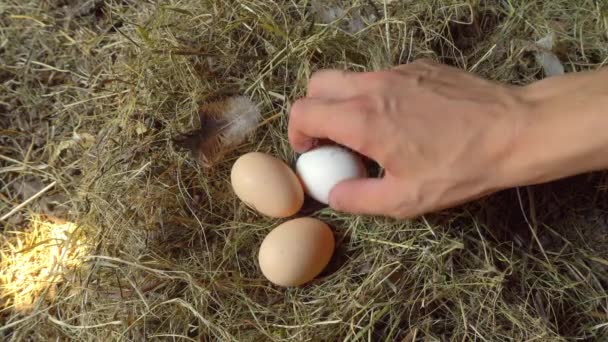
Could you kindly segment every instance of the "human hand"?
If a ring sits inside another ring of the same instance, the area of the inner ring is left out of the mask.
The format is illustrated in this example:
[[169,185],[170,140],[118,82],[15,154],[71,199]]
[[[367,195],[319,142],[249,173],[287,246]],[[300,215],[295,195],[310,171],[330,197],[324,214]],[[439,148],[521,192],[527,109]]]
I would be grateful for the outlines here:
[[521,88],[496,84],[454,68],[425,61],[418,61],[386,71],[359,73],[328,70],[314,74],[309,83],[307,97],[295,102],[290,113],[289,140],[296,151],[303,152],[313,147],[315,139],[328,139],[352,149],[378,162],[384,169],[384,177],[350,180],[336,185],[330,195],[330,206],[337,210],[363,214],[378,214],[401,218],[417,216],[429,212],[454,206],[512,185],[508,168],[514,142],[525,124],[529,107],[523,99]]

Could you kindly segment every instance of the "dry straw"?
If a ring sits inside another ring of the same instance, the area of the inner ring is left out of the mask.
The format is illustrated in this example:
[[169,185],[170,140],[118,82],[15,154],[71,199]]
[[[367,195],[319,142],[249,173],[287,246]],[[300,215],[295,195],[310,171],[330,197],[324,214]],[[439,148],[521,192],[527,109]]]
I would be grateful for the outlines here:
[[[304,288],[280,289],[266,282],[256,265],[258,245],[277,221],[266,219],[246,208],[231,192],[228,177],[231,164],[239,154],[257,149],[293,162],[294,155],[286,139],[288,105],[305,91],[307,78],[317,69],[377,70],[426,56],[498,81],[522,85],[544,77],[531,45],[553,32],[553,53],[568,72],[597,68],[608,60],[608,2],[590,0],[560,1],[500,0],[461,1],[449,0],[321,2],[301,1],[113,0],[89,1],[3,0],[0,7],[0,216],[11,215],[1,222],[0,340],[130,341],[157,340],[178,341],[354,341],[523,341],[608,340],[608,252],[606,212],[606,177],[593,175],[545,186],[500,194],[464,207],[412,221],[357,217],[322,209],[314,214],[333,225],[339,247],[332,263],[319,279]],[[235,95],[245,95],[259,105],[262,120],[254,135],[244,140],[210,169],[202,168],[172,142],[178,135],[200,128],[198,113],[201,104]],[[70,222],[57,238],[50,214]]]

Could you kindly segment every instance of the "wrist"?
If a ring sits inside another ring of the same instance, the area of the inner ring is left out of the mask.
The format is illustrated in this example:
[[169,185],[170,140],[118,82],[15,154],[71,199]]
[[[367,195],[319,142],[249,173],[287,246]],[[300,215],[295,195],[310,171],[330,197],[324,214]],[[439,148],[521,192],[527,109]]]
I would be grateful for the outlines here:
[[513,117],[514,133],[511,148],[504,169],[506,174],[504,178],[507,182],[506,187],[542,183],[582,173],[608,168],[608,91],[606,78],[607,72],[601,73],[555,77],[521,88],[521,108]]

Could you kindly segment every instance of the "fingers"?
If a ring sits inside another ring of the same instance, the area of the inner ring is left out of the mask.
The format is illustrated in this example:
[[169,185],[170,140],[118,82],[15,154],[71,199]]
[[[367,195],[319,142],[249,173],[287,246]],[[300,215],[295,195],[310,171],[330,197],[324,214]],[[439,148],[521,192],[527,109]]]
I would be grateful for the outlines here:
[[[336,112],[336,101],[343,100],[357,96],[362,90],[357,79],[360,74],[348,71],[334,70],[322,70],[314,73],[308,83],[307,98],[297,101],[290,112],[289,139],[296,152],[303,152],[311,148],[318,139],[326,139],[336,135],[329,130],[331,124],[342,124],[350,119],[338,114],[344,112]],[[317,115],[324,112],[324,115]]]
[[392,69],[406,76],[417,77],[421,80],[433,82],[435,84],[442,84],[453,87],[459,87],[463,84],[469,83],[473,80],[479,80],[478,76],[475,75],[455,67],[435,62],[429,59],[420,59],[410,63],[397,66]]
[[[381,87],[387,80],[387,76],[391,74],[386,71],[364,72],[357,72],[329,69],[315,72],[311,77],[308,83],[307,97],[312,98],[337,99],[344,99],[366,93]],[[392,70],[400,71],[406,74],[417,75],[423,74],[427,75],[443,67],[443,66],[429,59],[420,59],[408,64],[397,66]]]
[[342,100],[308,98],[299,100],[292,106],[288,131],[289,142],[297,152],[304,152],[312,147],[316,139],[328,139],[358,151],[361,147],[361,143],[367,140],[368,132],[373,130],[366,129],[367,117],[371,111],[368,103],[357,98]]
[[[414,87],[418,85],[420,79],[431,73],[435,73],[438,69],[433,62],[422,60],[403,67],[402,75],[398,75],[395,71],[383,71],[359,73],[335,70],[326,70],[315,73],[309,82],[307,98],[297,101],[290,110],[289,135],[290,143],[297,152],[303,152],[311,148],[317,139],[329,139],[349,147],[361,153],[371,157],[361,146],[368,147],[369,135],[376,133],[371,127],[366,127],[365,124],[374,124],[374,120],[369,120],[369,116],[380,111],[377,101],[370,101],[371,94],[383,94],[391,90],[395,83],[401,84],[403,96],[407,95],[408,87]],[[403,75],[410,76],[403,83]]]
[[377,178],[366,178],[364,179],[356,179],[344,181],[338,184],[331,190],[329,200],[331,207],[336,210],[355,214],[384,215],[395,216],[395,205],[398,201],[394,195],[399,193],[389,180]]
[[310,98],[335,99],[346,99],[357,96],[367,94],[374,91],[384,91],[390,79],[389,77],[391,73],[387,71],[359,72],[355,72],[334,70],[322,70],[313,74],[308,84],[307,97]]
[[361,91],[358,83],[355,79],[358,74],[353,72],[336,70],[322,70],[313,74],[308,84],[307,97],[315,98],[336,99],[343,99],[357,95]]
[[442,65],[437,63],[429,59],[418,59],[411,63],[398,65],[393,67],[392,70],[407,72],[420,72],[432,70],[437,68]]

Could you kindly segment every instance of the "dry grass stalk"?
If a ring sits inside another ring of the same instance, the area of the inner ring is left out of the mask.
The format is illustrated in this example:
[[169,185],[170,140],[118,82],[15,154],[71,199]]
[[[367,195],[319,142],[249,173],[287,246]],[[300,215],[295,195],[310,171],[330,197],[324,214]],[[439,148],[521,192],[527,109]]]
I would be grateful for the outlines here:
[[[374,70],[424,57],[448,63],[498,81],[524,85],[544,76],[529,46],[550,32],[556,33],[553,51],[568,72],[597,68],[608,62],[608,4],[601,1],[456,0],[376,1],[338,1],[343,15],[330,22],[320,22],[306,1],[251,1],[169,0],[163,2],[122,0],[4,0],[0,5],[0,217],[30,198],[19,184],[33,182],[56,185],[2,222],[2,265],[11,265],[28,253],[14,243],[35,244],[47,223],[32,227],[29,221],[43,210],[77,224],[83,237],[92,244],[78,265],[56,266],[64,272],[27,273],[45,260],[34,256],[25,277],[36,281],[46,273],[53,276],[43,292],[31,291],[27,284],[1,289],[0,339],[11,341],[61,339],[84,341],[138,340],[254,340],[523,341],[607,340],[608,264],[606,176],[590,175],[521,192],[521,200],[511,191],[421,220],[403,221],[343,215],[324,208],[313,214],[331,223],[340,242],[336,256],[322,277],[302,289],[279,289],[264,280],[256,264],[257,247],[267,232],[279,222],[253,214],[231,194],[228,176],[233,159],[245,151],[262,150],[292,162],[294,157],[286,138],[288,104],[305,93],[306,81],[313,71],[323,68]],[[172,138],[200,127],[199,105],[237,94],[255,99],[263,119],[254,135],[227,153],[210,169],[200,168],[187,153],[176,150]],[[20,311],[13,295],[26,291],[31,309]],[[3,279],[15,279],[2,268]]]

